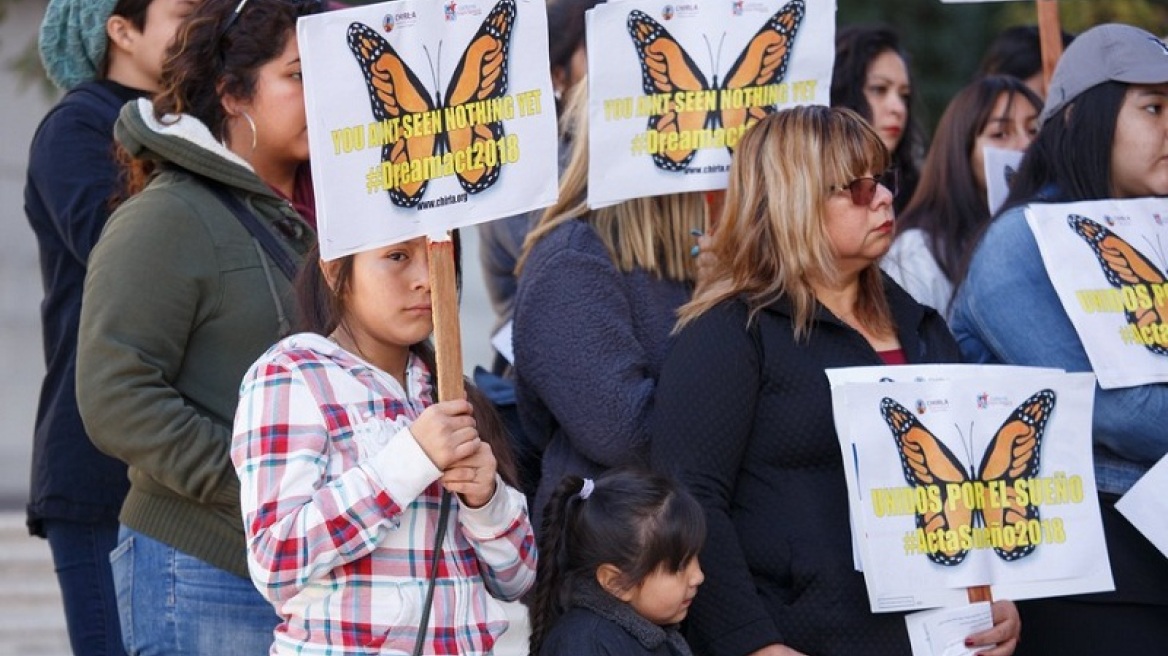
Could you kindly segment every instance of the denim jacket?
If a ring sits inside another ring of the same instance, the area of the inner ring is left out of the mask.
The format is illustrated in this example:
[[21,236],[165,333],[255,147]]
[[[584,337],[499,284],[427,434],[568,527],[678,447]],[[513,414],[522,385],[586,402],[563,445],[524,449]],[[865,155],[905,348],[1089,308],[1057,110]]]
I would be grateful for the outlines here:
[[[1070,372],[1092,371],[1088,356],[1047,275],[1034,235],[1025,220],[1024,207],[1013,208],[995,220],[976,250],[967,276],[952,305],[950,326],[959,343],[965,362],[998,363],[1061,368]],[[1096,386],[1092,427],[1097,488],[1102,492],[1121,495],[1168,450],[1168,384],[1150,384],[1136,387],[1105,390]]]

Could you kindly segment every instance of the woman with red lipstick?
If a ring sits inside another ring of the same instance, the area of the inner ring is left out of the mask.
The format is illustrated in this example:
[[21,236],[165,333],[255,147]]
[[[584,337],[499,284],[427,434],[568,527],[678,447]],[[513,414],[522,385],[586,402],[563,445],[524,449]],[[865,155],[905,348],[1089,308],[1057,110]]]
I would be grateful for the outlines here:
[[487,654],[508,625],[502,606],[494,598],[515,600],[528,590],[535,578],[534,540],[523,495],[506,482],[515,480],[503,433],[488,403],[477,400],[477,410],[466,400],[436,402],[433,353],[427,341],[433,327],[426,240],[419,238],[304,267],[297,288],[305,331],[281,340],[257,361],[243,379],[231,453],[239,478],[251,580],[281,616],[271,654],[320,654],[413,653],[417,644],[425,654]]
[[839,30],[836,39],[836,52],[830,94],[830,105],[852,109],[869,121],[892,156],[892,166],[898,173],[900,192],[892,204],[898,214],[913,196],[920,176],[920,161],[924,152],[924,135],[912,117],[913,92],[907,52],[901,47],[898,35],[885,26],[850,26]]
[[[892,202],[897,183],[886,174],[891,160],[878,134],[855,111],[804,105],[776,112],[750,128],[734,153],[723,215],[712,239],[713,260],[692,301],[680,309],[679,331],[659,377],[651,430],[652,467],[673,474],[703,505],[710,533],[700,556],[708,577],[689,612],[687,636],[696,653],[718,656],[806,654],[891,656],[911,653],[903,615],[870,612],[862,573],[854,572],[844,468],[833,418],[826,368],[887,364],[956,362],[959,350],[938,313],[919,304],[881,272],[877,263],[892,241]],[[1008,601],[994,604],[995,627],[968,638],[988,656],[1010,655],[1019,632],[1016,608]]]

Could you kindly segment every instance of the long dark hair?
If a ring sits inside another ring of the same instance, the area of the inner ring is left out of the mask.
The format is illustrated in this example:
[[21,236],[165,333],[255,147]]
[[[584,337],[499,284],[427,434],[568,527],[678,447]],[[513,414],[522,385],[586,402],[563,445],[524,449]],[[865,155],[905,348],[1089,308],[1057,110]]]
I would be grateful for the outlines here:
[[[294,283],[298,305],[297,330],[327,336],[335,330],[345,316],[347,291],[351,289],[354,255],[340,257],[336,270],[336,293],[329,285],[320,267],[320,255],[318,244],[307,255]],[[518,483],[516,465],[504,422],[489,399],[467,380],[465,384],[467,398],[474,408],[476,426],[481,438],[489,444],[495,457],[497,470],[506,483],[515,487]],[[438,387],[438,373],[433,346],[426,340],[410,346],[410,350],[424,362],[432,377],[432,393],[436,395]],[[457,231],[453,232],[456,278],[461,279],[461,246]]]
[[1018,78],[996,74],[976,80],[961,90],[949,104],[939,123],[923,169],[921,180],[916,192],[902,214],[897,217],[897,231],[919,228],[927,235],[926,244],[950,283],[957,282],[956,275],[981,228],[991,217],[985,193],[976,183],[971,158],[977,139],[988,123],[998,98],[1007,93],[1007,108],[1016,102],[1029,102],[1038,114],[1042,107],[1042,100]]
[[660,567],[679,573],[699,553],[705,541],[706,528],[704,512],[692,496],[666,476],[639,469],[624,468],[609,471],[595,480],[593,489],[585,500],[580,497],[586,481],[578,476],[566,476],[553,493],[544,510],[544,520],[539,535],[539,559],[534,597],[530,607],[531,628],[529,653],[537,654],[556,620],[566,612],[575,585],[595,576],[598,567],[606,563],[615,566],[622,573],[618,585],[623,589],[631,589]]
[[547,4],[550,64],[553,69],[567,67],[576,51],[585,41],[585,13],[604,0],[549,0]]
[[[227,116],[221,101],[226,94],[245,99],[255,97],[258,69],[281,54],[295,31],[297,18],[318,12],[322,6],[316,2],[291,2],[284,0],[249,0],[227,30],[240,0],[202,0],[179,28],[169,49],[161,71],[161,90],[154,98],[154,116],[161,122],[166,115],[188,114],[199,120],[216,136],[221,136]],[[126,198],[143,189],[154,171],[154,163],[143,159],[128,160],[124,154],[120,159],[131,166],[126,176]]]
[[[605,0],[548,0],[546,4],[549,41],[549,62],[553,75],[570,70],[572,59],[577,49],[585,43],[585,13]],[[559,117],[566,108],[566,98],[556,97],[556,112]]]
[[[978,75],[1009,75],[1024,80],[1042,72],[1040,33],[1037,25],[1017,25],[1005,29],[994,38],[984,55],[978,70]],[[1074,37],[1063,29],[1060,34],[1063,49],[1070,45]]]
[[[830,93],[830,106],[850,108],[870,122],[874,116],[864,92],[869,66],[883,52],[895,52],[904,62],[907,70],[912,62],[907,51],[902,47],[897,33],[885,25],[855,25],[842,28],[836,35],[836,48]],[[897,212],[903,209],[916,189],[920,175],[918,160],[924,149],[924,134],[915,118],[914,106],[915,88],[906,101],[906,128],[896,148],[891,154],[893,166],[899,170],[899,192],[894,202]]]
[[1051,187],[1057,190],[1059,201],[1069,202],[1107,198],[1111,196],[1111,158],[1118,118],[1129,84],[1110,81],[1091,88],[1079,95],[1075,100],[1045,122],[1021,163],[1002,211],[1031,202],[1046,188]]
[[[1045,202],[1073,202],[1108,198],[1112,196],[1111,176],[1111,158],[1118,118],[1129,84],[1109,81],[1084,91],[1062,110],[1046,120],[1028,149],[1011,184],[1009,195],[994,219],[1011,210],[1039,199]],[[966,255],[957,280],[964,280],[977,243],[988,227],[987,223]]]

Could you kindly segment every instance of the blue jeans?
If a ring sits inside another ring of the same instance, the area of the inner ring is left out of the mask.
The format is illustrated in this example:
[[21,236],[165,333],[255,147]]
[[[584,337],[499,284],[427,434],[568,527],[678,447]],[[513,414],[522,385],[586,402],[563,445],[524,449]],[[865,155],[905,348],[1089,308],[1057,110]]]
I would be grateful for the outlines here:
[[250,581],[215,567],[124,526],[118,532],[119,543],[110,556],[124,643],[127,651],[134,656],[223,654],[260,655],[269,653],[274,630],[280,620],[269,603],[259,593]]
[[42,522],[44,532],[48,540],[61,593],[72,652],[78,656],[124,655],[115,591],[108,556],[117,543],[118,525],[116,521],[105,523],[88,523],[47,519]]

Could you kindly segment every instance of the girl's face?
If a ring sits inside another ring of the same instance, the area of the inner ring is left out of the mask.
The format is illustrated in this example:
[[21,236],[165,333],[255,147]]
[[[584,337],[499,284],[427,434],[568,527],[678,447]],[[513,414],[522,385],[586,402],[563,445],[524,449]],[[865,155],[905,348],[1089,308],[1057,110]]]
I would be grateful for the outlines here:
[[1168,83],[1156,85],[1131,85],[1127,91],[1119,112],[1111,157],[1111,183],[1113,195],[1118,198],[1168,195]]
[[1004,92],[998,95],[985,126],[974,141],[971,157],[971,166],[979,189],[984,191],[986,187],[984,168],[984,148],[989,147],[1007,150],[1024,151],[1033,140],[1037,132],[1037,117],[1040,109],[1035,107],[1023,96]]
[[344,323],[362,353],[378,364],[384,354],[401,353],[410,346],[426,339],[433,330],[427,246],[426,238],[420,237],[409,241],[358,253],[354,256],[348,288],[342,293],[345,307]]
[[308,137],[300,59],[296,34],[291,34],[282,53],[258,69],[255,95],[245,108],[255,121],[257,144],[251,157],[261,157],[272,164],[295,166],[308,160]]
[[192,13],[197,4],[196,0],[153,0],[147,8],[141,32],[127,20],[121,25],[126,31],[118,43],[128,54],[131,71],[124,72],[129,75],[123,83],[148,91],[158,91],[161,70],[165,55],[181,22]]
[[908,104],[911,94],[911,90],[907,68],[903,59],[895,51],[886,50],[875,57],[869,65],[863,89],[866,100],[872,112],[871,123],[890,152],[894,151],[899,143],[907,127],[908,117]]
[[[847,274],[861,270],[884,255],[891,245],[893,233],[893,192],[883,184],[872,186],[874,173],[868,173],[866,178],[839,183],[826,202],[825,210],[825,227],[828,239],[836,259],[836,265],[842,273]],[[864,186],[873,193],[867,203],[861,205],[855,204],[854,193],[845,186],[850,183],[858,189],[860,197],[864,195]]]
[[657,568],[636,586],[621,595],[622,600],[631,605],[638,614],[657,625],[667,625],[679,623],[687,614],[698,587],[705,580],[696,555],[680,571],[674,572],[663,566]]

